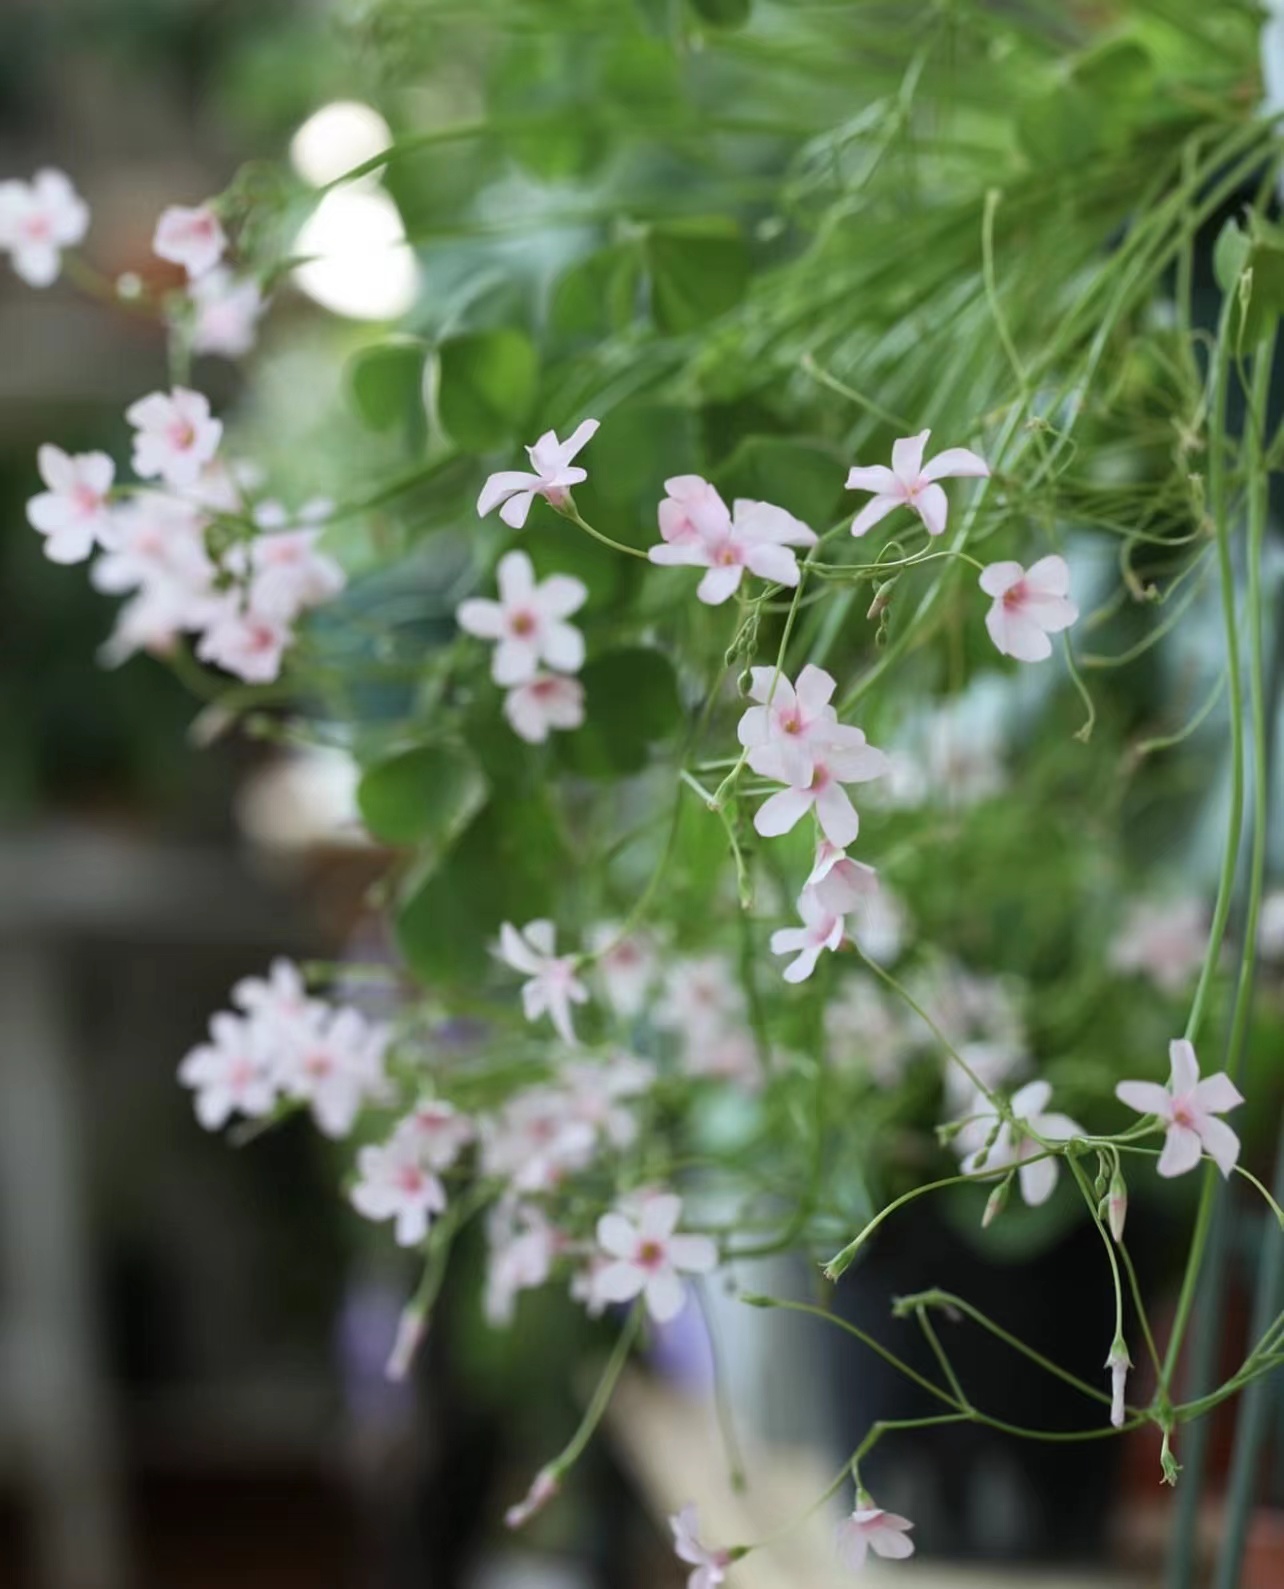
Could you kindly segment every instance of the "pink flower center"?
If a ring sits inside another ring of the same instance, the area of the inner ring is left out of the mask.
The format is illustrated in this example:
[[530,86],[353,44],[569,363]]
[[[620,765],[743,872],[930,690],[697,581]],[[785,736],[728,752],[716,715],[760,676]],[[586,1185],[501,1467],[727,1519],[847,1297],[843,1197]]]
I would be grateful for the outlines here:
[[249,1060],[242,1058],[233,1062],[228,1072],[228,1085],[230,1090],[238,1094],[243,1094],[254,1081],[256,1072],[254,1066]]
[[50,219],[46,214],[36,213],[24,217],[20,224],[20,230],[22,235],[26,240],[38,243],[48,241],[52,234],[52,224]]
[[303,1069],[309,1077],[318,1080],[324,1080],[334,1073],[334,1065],[332,1057],[324,1052],[314,1052],[305,1059]]
[[651,1239],[641,1241],[637,1250],[636,1261],[639,1266],[650,1271],[654,1271],[662,1267],[665,1261],[665,1251],[662,1243]]
[[1195,1125],[1194,1113],[1191,1104],[1185,1099],[1179,1099],[1174,1102],[1172,1113],[1172,1122],[1176,1125],[1189,1129],[1194,1129]]
[[801,733],[803,727],[800,715],[796,709],[780,717],[780,729],[786,734],[795,736]]
[[718,548],[714,555],[713,561],[718,566],[728,567],[741,565],[742,559],[740,549],[732,542],[727,542]]
[[426,1178],[423,1171],[417,1167],[412,1165],[400,1167],[396,1176],[396,1182],[400,1190],[408,1194],[416,1194],[423,1190]]
[[555,697],[559,691],[559,681],[550,678],[535,681],[528,687],[534,698],[540,701],[547,701]]
[[94,515],[102,505],[102,497],[90,487],[83,483],[78,483],[71,493],[74,506],[79,513],[85,516]]
[[815,765],[810,786],[811,791],[818,794],[824,790],[832,781],[830,772],[824,765],[819,763]]
[[1009,612],[1017,610],[1025,604],[1028,595],[1025,580],[1020,580],[1006,591],[1002,597],[1003,607]]
[[182,451],[189,450],[196,442],[196,432],[191,422],[183,419],[174,419],[166,429],[166,439],[175,450]]
[[275,636],[272,629],[265,625],[251,623],[247,624],[246,637],[246,650],[255,653],[263,653],[273,651],[275,644]]
[[537,620],[534,614],[528,610],[520,610],[513,614],[510,620],[510,628],[513,635],[522,638],[530,637],[537,629]]

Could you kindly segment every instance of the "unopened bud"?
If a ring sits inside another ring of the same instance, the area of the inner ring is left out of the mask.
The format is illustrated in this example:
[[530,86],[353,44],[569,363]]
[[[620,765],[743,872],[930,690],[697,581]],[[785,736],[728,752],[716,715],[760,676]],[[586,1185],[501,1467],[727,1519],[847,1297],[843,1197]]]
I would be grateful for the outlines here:
[[898,579],[893,577],[880,585],[868,610],[866,616],[869,621],[881,618],[889,607],[893,591]]
[[404,1309],[399,1322],[396,1338],[385,1368],[385,1376],[390,1382],[399,1383],[407,1378],[418,1350],[426,1333],[427,1321],[425,1313],[421,1309],[412,1306]]
[[560,1488],[559,1476],[550,1468],[544,1468],[537,1474],[526,1497],[522,1501],[507,1509],[504,1515],[505,1526],[511,1530],[519,1529],[556,1497]]
[[1126,1184],[1120,1171],[1116,1170],[1111,1180],[1107,1203],[1107,1215],[1110,1229],[1116,1244],[1122,1243],[1128,1204],[1128,1197]]
[[988,1227],[992,1221],[1004,1212],[1010,1196],[1011,1176],[1008,1176],[991,1192],[984,1211],[981,1224],[983,1229]]
[[1112,1399],[1111,1412],[1111,1424],[1118,1429],[1125,1422],[1126,1411],[1124,1398],[1128,1371],[1133,1366],[1122,1337],[1116,1336],[1105,1365],[1110,1370]]

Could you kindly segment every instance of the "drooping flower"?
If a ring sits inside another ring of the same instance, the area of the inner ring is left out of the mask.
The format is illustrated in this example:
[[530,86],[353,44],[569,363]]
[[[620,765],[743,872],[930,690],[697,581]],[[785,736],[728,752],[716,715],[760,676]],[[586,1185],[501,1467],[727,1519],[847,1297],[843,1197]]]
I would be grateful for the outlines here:
[[222,422],[211,416],[209,403],[203,394],[178,386],[169,393],[155,392],[129,406],[125,416],[137,432],[134,439],[133,467],[141,479],[160,478],[179,491],[196,485],[204,467],[214,458],[222,436]]
[[1241,1105],[1245,1100],[1227,1074],[1221,1071],[1201,1081],[1197,1057],[1192,1042],[1179,1038],[1169,1044],[1171,1072],[1168,1088],[1152,1082],[1126,1081],[1117,1084],[1116,1095],[1127,1106],[1143,1114],[1155,1114],[1166,1127],[1166,1141],[1157,1166],[1159,1175],[1172,1178],[1195,1168],[1205,1150],[1213,1159],[1227,1178],[1238,1161],[1241,1142],[1229,1124],[1215,1117]]
[[584,642],[581,632],[564,620],[581,607],[589,594],[585,585],[573,576],[556,574],[536,582],[533,565],[524,551],[510,551],[500,561],[497,568],[499,601],[473,597],[461,603],[456,614],[458,625],[469,634],[497,642],[492,658],[492,675],[496,683],[508,687],[530,682],[540,672],[540,664],[564,673],[577,673],[584,661]]
[[487,1224],[490,1247],[483,1309],[488,1322],[497,1327],[511,1325],[515,1312],[516,1300],[521,1291],[542,1287],[549,1278],[554,1260],[566,1247],[566,1239],[537,1206],[507,1200],[495,1207]]
[[255,611],[238,592],[229,592],[218,599],[208,617],[204,631],[197,643],[196,653],[201,660],[221,668],[250,683],[269,683],[279,677],[283,656],[293,637],[289,624],[272,615]]
[[660,513],[662,541],[648,550],[649,561],[664,566],[702,566],[708,570],[697,587],[697,597],[708,605],[720,605],[736,591],[746,570],[764,579],[781,585],[796,586],[800,578],[794,546],[811,547],[817,543],[814,531],[783,509],[768,503],[737,499],[730,513],[714,488],[697,477],[685,475],[666,482],[666,488],[678,487],[680,493],[667,513],[662,502]]
[[208,204],[193,207],[174,205],[165,209],[159,218],[153,240],[153,250],[160,259],[182,266],[193,280],[204,276],[218,265],[227,245],[226,235],[216,213]]
[[983,1094],[976,1094],[967,1121],[955,1138],[955,1147],[963,1156],[962,1170],[966,1174],[983,1171],[1000,1173],[1015,1166],[1023,1199],[1030,1207],[1044,1203],[1054,1190],[1059,1174],[1058,1158],[1043,1148],[1035,1136],[1054,1143],[1084,1135],[1083,1128],[1066,1115],[1046,1110],[1053,1091],[1047,1082],[1038,1080],[1026,1084],[1010,1099],[1015,1125],[1004,1120],[986,1151],[986,1145],[999,1118],[996,1111]]
[[814,888],[804,888],[797,901],[797,908],[803,922],[803,927],[778,929],[772,933],[770,942],[771,952],[777,955],[794,954],[795,958],[783,971],[786,982],[797,983],[809,978],[814,971],[820,954],[826,950],[836,951],[842,944],[845,932],[844,918],[825,907]]
[[881,888],[874,868],[853,859],[842,849],[823,839],[818,843],[812,871],[806,881],[805,888],[814,893],[821,906],[836,915],[846,916],[861,908]]
[[914,1544],[906,1535],[914,1525],[906,1518],[874,1506],[870,1497],[862,1492],[858,1496],[857,1508],[837,1528],[837,1547],[840,1560],[851,1571],[863,1570],[870,1550],[877,1556],[890,1559],[905,1559],[914,1554]]
[[750,766],[755,753],[771,748],[780,764],[788,770],[790,782],[804,787],[810,780],[814,769],[813,749],[831,743],[838,725],[836,712],[829,704],[837,684],[832,674],[809,663],[799,673],[796,684],[772,667],[752,667],[750,698],[759,704],[745,710],[737,727],[738,740],[750,754]]
[[557,956],[554,926],[551,921],[539,919],[518,930],[511,923],[503,922],[496,952],[502,961],[528,978],[521,989],[525,1017],[533,1022],[547,1013],[563,1042],[573,1045],[577,1042],[573,1027],[571,1005],[588,1003],[588,991],[577,975],[579,960],[575,955]]
[[602,1216],[597,1225],[597,1244],[612,1261],[597,1278],[597,1294],[612,1302],[627,1302],[643,1295],[649,1315],[658,1323],[668,1323],[682,1311],[686,1300],[681,1274],[704,1274],[715,1268],[718,1260],[716,1244],[706,1235],[676,1234],[682,1211],[681,1199],[673,1193],[649,1198],[634,1220],[617,1211]]
[[539,495],[557,509],[566,504],[569,488],[587,479],[587,471],[571,462],[599,429],[599,420],[589,419],[582,422],[566,441],[560,443],[554,431],[545,432],[527,451],[533,472],[499,471],[488,478],[478,499],[477,512],[483,518],[499,506],[501,519],[513,528],[523,528],[535,497]]
[[995,599],[986,617],[986,627],[999,653],[1027,662],[1046,660],[1053,652],[1049,635],[1066,629],[1079,618],[1078,607],[1068,599],[1070,572],[1064,559],[1054,554],[1039,560],[1027,570],[1014,560],[992,563],[983,570],[978,581],[983,591]]
[[919,435],[899,439],[893,444],[891,469],[884,466],[853,467],[847,476],[846,489],[875,493],[853,522],[852,534],[860,537],[899,506],[906,506],[920,518],[930,535],[941,535],[947,526],[948,498],[938,481],[952,477],[987,477],[991,470],[981,457],[965,448],[949,448],[924,464],[923,455],[931,430],[923,430]]
[[179,1066],[179,1081],[196,1092],[195,1107],[198,1120],[206,1130],[217,1130],[235,1113],[254,1119],[269,1114],[278,1096],[273,1076],[273,1056],[259,1029],[250,1021],[223,1011],[210,1018],[210,1040],[190,1050]]
[[559,1493],[560,1485],[557,1475],[549,1468],[544,1468],[537,1474],[525,1498],[505,1511],[504,1518],[505,1526],[512,1531],[524,1526],[534,1516],[548,1505]]
[[434,1171],[442,1171],[451,1167],[464,1149],[475,1137],[476,1129],[471,1119],[445,1100],[427,1099],[420,1103],[397,1125],[394,1135],[412,1145],[424,1164]]
[[1111,1424],[1118,1429],[1126,1420],[1125,1395],[1127,1376],[1132,1364],[1125,1344],[1120,1337],[1116,1337],[1105,1364],[1111,1375],[1112,1404],[1111,1409]]
[[654,944],[646,934],[635,931],[623,935],[619,923],[602,922],[590,929],[587,939],[595,970],[608,1003],[624,1020],[634,1019],[641,1011],[657,974],[658,960]]
[[363,1105],[380,1097],[386,1085],[384,1062],[391,1035],[385,1024],[368,1022],[355,1007],[326,1008],[325,1018],[298,1033],[293,1041],[282,1044],[277,1066],[278,1081],[286,1095],[308,1104],[318,1128],[328,1137],[341,1138],[349,1134]]
[[395,1238],[398,1245],[409,1248],[420,1245],[427,1236],[432,1217],[444,1211],[447,1196],[441,1182],[424,1160],[416,1142],[408,1136],[395,1134],[386,1143],[362,1146],[357,1155],[357,1180],[351,1189],[350,1198],[352,1205],[363,1218],[378,1222],[391,1219],[396,1221]]
[[726,1581],[726,1572],[731,1560],[730,1553],[724,1549],[713,1549],[704,1545],[699,1538],[699,1519],[697,1506],[689,1504],[668,1520],[674,1536],[674,1549],[678,1559],[694,1569],[689,1576],[687,1589],[717,1589]]
[[758,833],[767,838],[788,833],[809,810],[813,810],[825,838],[839,849],[846,849],[859,835],[859,817],[843,785],[879,778],[888,768],[884,753],[868,744],[862,731],[853,726],[835,723],[829,729],[827,738],[810,746],[811,776],[805,782],[793,783],[790,775],[796,760],[771,743],[750,752],[747,760],[754,771],[787,786],[769,797],[755,814],[754,825]]
[[46,537],[43,550],[50,560],[66,565],[87,559],[95,545],[111,545],[113,525],[109,496],[115,471],[111,457],[98,451],[72,456],[51,443],[40,446],[37,456],[38,469],[47,489],[27,502],[27,517],[33,528]]
[[539,671],[528,681],[509,689],[504,698],[503,714],[516,734],[530,744],[544,744],[551,731],[572,731],[582,726],[585,717],[583,685],[577,678]]
[[48,169],[38,172],[31,183],[14,180],[0,182],[0,248],[9,253],[14,272],[31,287],[50,287],[60,274],[62,251],[81,243],[89,227],[89,210],[66,175],[58,170]]
[[250,352],[256,341],[258,324],[267,306],[256,280],[249,277],[236,277],[223,267],[215,267],[190,284],[189,293],[192,306],[191,347],[194,354],[214,354],[233,360],[241,358]]

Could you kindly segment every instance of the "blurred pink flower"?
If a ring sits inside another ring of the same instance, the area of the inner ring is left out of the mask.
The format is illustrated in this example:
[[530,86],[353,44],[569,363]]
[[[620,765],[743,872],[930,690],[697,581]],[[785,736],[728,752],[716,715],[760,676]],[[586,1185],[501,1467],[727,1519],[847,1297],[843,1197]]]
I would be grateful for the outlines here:
[[597,1295],[610,1302],[626,1302],[643,1295],[648,1313],[658,1323],[667,1323],[681,1312],[686,1300],[681,1274],[686,1273],[707,1273],[717,1265],[717,1249],[711,1237],[676,1233],[683,1209],[679,1196],[667,1193],[647,1200],[635,1221],[616,1211],[599,1218],[596,1237],[601,1250],[613,1260],[596,1278]]
[[258,323],[267,307],[257,281],[247,277],[235,278],[230,271],[218,266],[191,283],[189,290],[193,311],[191,338],[192,351],[197,354],[216,354],[229,359],[241,358],[251,351],[256,340]]
[[527,451],[533,472],[501,471],[492,474],[485,483],[478,499],[477,512],[483,518],[499,506],[501,519],[513,528],[523,528],[535,496],[541,496],[556,508],[565,505],[569,488],[587,479],[587,471],[571,462],[599,429],[599,420],[589,419],[582,422],[566,441],[560,443],[554,431],[545,432]]
[[239,592],[229,592],[218,600],[207,618],[205,627],[196,647],[196,654],[202,660],[251,683],[273,682],[279,675],[284,654],[294,636],[288,624],[268,614],[258,612],[245,603]]
[[166,208],[159,217],[153,240],[153,249],[158,257],[183,267],[191,279],[203,277],[217,265],[225,250],[227,239],[218,217],[208,203],[194,207],[176,205]]
[[726,1550],[709,1548],[700,1541],[698,1509],[694,1504],[689,1504],[668,1520],[674,1536],[674,1549],[678,1559],[694,1569],[689,1576],[687,1589],[718,1589],[725,1581],[731,1558]]
[[986,477],[990,472],[988,465],[976,454],[964,448],[949,448],[924,464],[923,455],[931,430],[925,430],[917,435],[899,439],[893,444],[891,469],[884,466],[853,467],[847,476],[846,489],[874,493],[871,501],[859,512],[852,525],[852,535],[861,536],[901,505],[917,514],[931,535],[941,535],[947,526],[948,500],[939,480],[950,477]]
[[525,741],[536,744],[545,742],[551,731],[572,731],[584,723],[584,688],[578,679],[539,671],[528,681],[510,689],[505,696],[503,707],[504,716],[514,731]]
[[1068,599],[1070,576],[1068,565],[1062,557],[1053,554],[1034,563],[1028,571],[1015,561],[995,562],[985,567],[978,581],[983,591],[995,599],[985,621],[992,641],[1001,653],[1026,662],[1046,660],[1053,650],[1048,636],[1066,629],[1078,619],[1078,607]]
[[98,451],[71,456],[53,444],[42,444],[37,453],[38,470],[48,489],[27,501],[27,517],[32,526],[45,537],[44,554],[54,562],[65,564],[77,563],[88,557],[95,544],[110,545],[113,527],[109,498],[115,471],[111,457]]
[[444,1211],[447,1197],[441,1182],[426,1163],[421,1148],[412,1137],[397,1132],[384,1144],[363,1146],[357,1153],[357,1179],[350,1192],[351,1204],[362,1217],[374,1221],[396,1220],[396,1243],[403,1247],[417,1247],[425,1240],[433,1216]]
[[1171,1072],[1168,1088],[1150,1082],[1126,1081],[1117,1084],[1116,1095],[1122,1103],[1143,1114],[1153,1114],[1166,1124],[1166,1141],[1157,1166],[1159,1175],[1172,1178],[1195,1168],[1205,1150],[1227,1178],[1237,1163],[1241,1144],[1233,1128],[1216,1117],[1244,1103],[1243,1097],[1224,1071],[1202,1080],[1193,1043],[1181,1038],[1169,1044]]
[[196,1092],[195,1108],[198,1121],[207,1130],[219,1129],[234,1112],[254,1119],[270,1113],[276,1101],[271,1048],[264,1042],[264,1034],[252,1021],[223,1011],[210,1018],[210,1040],[191,1049],[179,1066],[179,1081]]
[[142,479],[160,478],[179,491],[196,485],[205,466],[213,459],[222,437],[222,422],[211,417],[209,401],[203,394],[177,386],[169,393],[155,392],[133,403],[126,412],[126,418],[135,428],[133,467]]
[[737,499],[730,514],[714,487],[694,476],[683,476],[666,483],[666,488],[677,485],[683,493],[666,512],[666,502],[660,505],[661,542],[648,550],[649,561],[663,566],[701,566],[708,569],[697,587],[697,597],[708,605],[720,605],[736,591],[746,569],[767,581],[793,587],[800,581],[794,546],[811,547],[817,543],[814,531],[786,511],[769,503]]
[[89,210],[65,174],[52,168],[39,171],[31,183],[14,180],[0,182],[0,248],[9,252],[14,272],[28,285],[39,288],[51,286],[61,271],[61,251],[82,242],[89,226]]
[[588,1003],[589,993],[577,976],[578,956],[556,954],[555,927],[551,921],[539,919],[518,930],[509,922],[502,923],[496,954],[505,964],[529,978],[522,986],[523,1009],[528,1021],[535,1021],[547,1013],[563,1042],[576,1044],[570,1005]]
[[477,637],[497,642],[492,659],[492,676],[497,684],[507,687],[530,682],[537,675],[541,662],[560,672],[577,673],[584,661],[584,640],[579,630],[564,620],[582,606],[588,594],[585,584],[570,575],[555,574],[537,583],[530,558],[522,551],[508,552],[497,566],[498,601],[473,597],[461,603],[455,616],[461,629]]
[[867,1495],[860,1493],[855,1511],[837,1527],[837,1547],[840,1560],[850,1571],[860,1571],[865,1566],[868,1552],[884,1558],[904,1559],[914,1554],[914,1544],[906,1535],[914,1525],[903,1516],[887,1512],[875,1506]]

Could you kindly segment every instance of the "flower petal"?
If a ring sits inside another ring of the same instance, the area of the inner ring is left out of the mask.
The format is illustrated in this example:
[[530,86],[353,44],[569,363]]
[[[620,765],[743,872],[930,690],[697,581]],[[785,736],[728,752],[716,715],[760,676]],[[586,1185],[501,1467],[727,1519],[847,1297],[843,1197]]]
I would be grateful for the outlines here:
[[892,469],[898,480],[907,486],[916,482],[922,472],[923,453],[931,432],[926,429],[912,437],[901,438],[894,442],[892,450]]
[[855,466],[851,468],[845,482],[845,489],[865,491],[881,495],[894,494],[897,484],[897,478],[891,469],[882,465],[875,466]]
[[928,461],[921,471],[922,478],[933,481],[949,477],[988,477],[990,473],[989,465],[977,454],[965,448],[949,448],[936,455]]
[[1239,1106],[1245,1101],[1241,1093],[1225,1072],[1219,1072],[1197,1083],[1193,1090],[1194,1101],[1200,1110],[1213,1113],[1223,1113]]
[[626,1261],[632,1257],[638,1244],[638,1231],[631,1221],[617,1211],[604,1214],[598,1221],[596,1231],[598,1245],[606,1254]]
[[1194,1131],[1174,1123],[1168,1129],[1164,1148],[1160,1156],[1157,1167],[1158,1172],[1162,1177],[1170,1178],[1183,1174],[1194,1168],[1200,1161],[1202,1149],[1200,1138]]
[[875,496],[854,518],[851,529],[852,536],[861,537],[894,510],[898,506],[902,505],[903,499],[899,496],[887,494]]
[[759,809],[755,816],[754,825],[757,832],[764,837],[780,836],[790,831],[813,804],[815,799],[809,790],[786,788],[771,796]]
[[948,506],[948,499],[942,487],[932,483],[919,491],[915,498],[913,506],[930,534],[935,536],[943,534],[947,526]]
[[652,1275],[647,1282],[645,1288],[646,1307],[654,1321],[661,1324],[670,1322],[682,1312],[687,1300],[683,1282],[673,1269],[664,1269]]
[[1019,562],[1007,560],[990,564],[982,570],[978,583],[984,592],[993,597],[999,597],[1024,577],[1024,570]]
[[1199,1081],[1200,1073],[1196,1052],[1191,1042],[1184,1038],[1171,1041],[1169,1047],[1172,1091],[1176,1096],[1191,1093]]
[[1199,1135],[1204,1148],[1215,1161],[1224,1177],[1228,1177],[1238,1161],[1241,1143],[1235,1131],[1222,1119],[1210,1118],[1203,1121],[1199,1129]]
[[697,587],[697,597],[708,605],[720,605],[728,599],[740,585],[744,570],[742,564],[709,568]]
[[1115,1090],[1116,1097],[1129,1107],[1142,1114],[1154,1114],[1166,1120],[1171,1114],[1172,1096],[1166,1088],[1155,1083],[1140,1081],[1125,1081],[1119,1083]]

